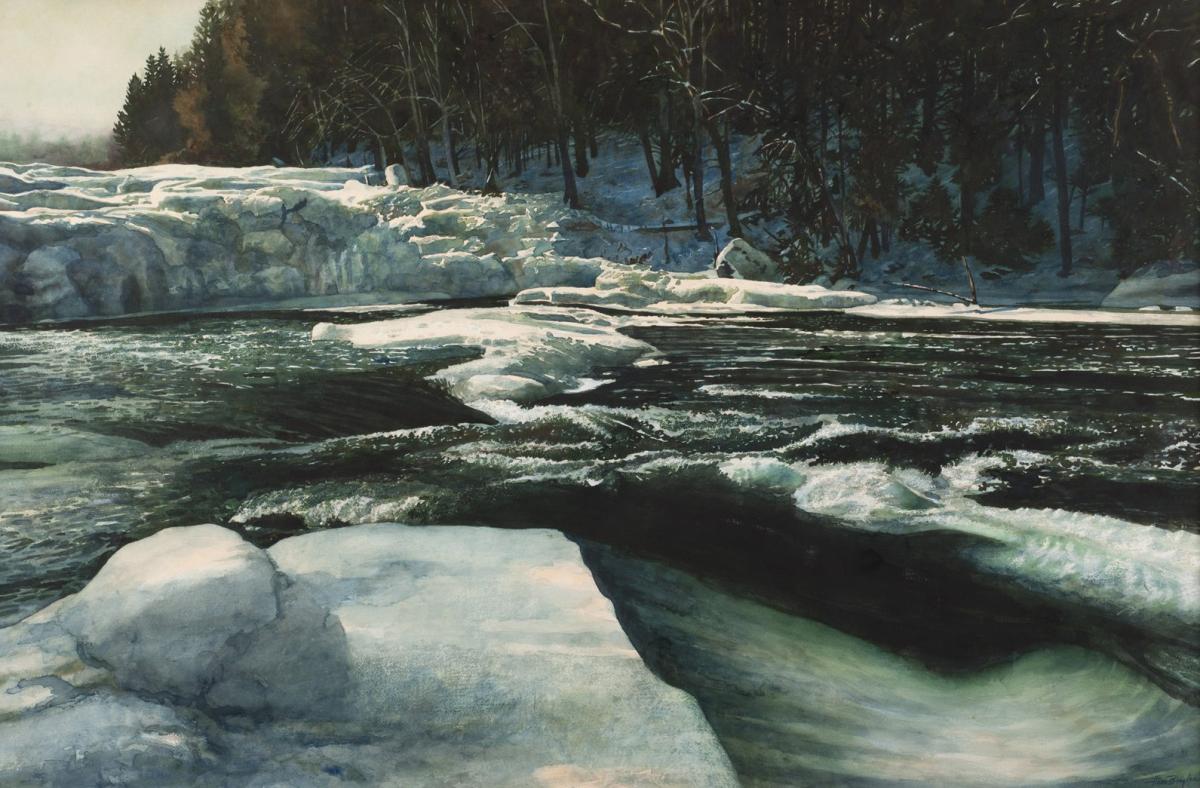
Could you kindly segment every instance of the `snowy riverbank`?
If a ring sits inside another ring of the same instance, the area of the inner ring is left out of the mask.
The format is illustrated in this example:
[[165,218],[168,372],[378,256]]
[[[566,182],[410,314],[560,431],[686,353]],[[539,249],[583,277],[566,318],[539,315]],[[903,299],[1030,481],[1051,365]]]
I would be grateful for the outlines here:
[[[548,178],[529,178],[514,185],[524,190],[490,198],[437,185],[419,189],[365,183],[379,178],[367,169],[230,168],[166,165],[110,173],[42,165],[0,165],[0,324],[309,300],[390,302],[511,296],[532,289],[521,300],[655,311],[705,311],[709,303],[772,309],[842,308],[864,304],[869,294],[890,298],[910,295],[896,280],[962,291],[961,271],[929,260],[907,246],[902,256],[867,266],[862,281],[824,282],[841,296],[817,289],[784,290],[780,285],[695,281],[695,272],[710,270],[719,243],[697,242],[690,232],[648,233],[682,210],[676,194],[650,200],[620,178],[628,153],[617,140],[612,157],[598,159],[589,204],[596,213],[564,209]],[[1152,265],[1119,285],[1112,271],[1089,268],[1064,281],[1044,270],[994,281],[980,271],[980,297],[985,304],[1073,303],[1122,308],[1200,306],[1200,271],[1194,265]],[[683,274],[666,279],[663,267]]]

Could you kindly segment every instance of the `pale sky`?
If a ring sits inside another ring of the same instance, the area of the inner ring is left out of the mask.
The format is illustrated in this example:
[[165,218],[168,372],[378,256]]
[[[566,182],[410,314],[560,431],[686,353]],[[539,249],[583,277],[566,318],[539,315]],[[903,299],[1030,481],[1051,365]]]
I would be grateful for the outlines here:
[[187,46],[204,0],[0,0],[0,130],[35,131],[48,138],[110,132],[121,106],[129,76],[142,69],[146,57],[163,45],[172,54]]

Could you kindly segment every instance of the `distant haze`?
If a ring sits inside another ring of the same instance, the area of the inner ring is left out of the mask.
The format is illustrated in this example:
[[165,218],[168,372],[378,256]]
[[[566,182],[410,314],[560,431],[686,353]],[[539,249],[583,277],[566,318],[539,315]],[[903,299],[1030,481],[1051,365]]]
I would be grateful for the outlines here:
[[204,0],[0,0],[0,131],[32,133],[49,138],[86,136],[110,132],[122,104],[129,76],[141,69],[147,56],[163,45],[171,54],[187,46]]

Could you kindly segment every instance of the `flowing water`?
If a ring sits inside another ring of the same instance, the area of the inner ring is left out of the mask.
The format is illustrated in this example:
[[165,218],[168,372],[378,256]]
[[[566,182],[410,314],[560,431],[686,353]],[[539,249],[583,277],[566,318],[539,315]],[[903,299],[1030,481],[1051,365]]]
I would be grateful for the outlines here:
[[415,354],[309,341],[316,321],[356,322],[436,309],[398,307],[370,312],[284,311],[146,318],[0,331],[0,623],[12,622],[83,584],[117,547],[166,526],[218,521],[264,545],[302,529],[381,521],[559,528],[576,538],[641,654],[661,676],[695,694],[747,783],[937,781],[971,772],[1004,783],[1196,779],[1200,666],[1199,382],[1200,335],[1191,327],[869,319],[828,312],[766,318],[630,320],[625,332],[658,348],[656,363],[604,371],[596,386],[532,405],[458,402],[424,376],[472,352],[459,347]]

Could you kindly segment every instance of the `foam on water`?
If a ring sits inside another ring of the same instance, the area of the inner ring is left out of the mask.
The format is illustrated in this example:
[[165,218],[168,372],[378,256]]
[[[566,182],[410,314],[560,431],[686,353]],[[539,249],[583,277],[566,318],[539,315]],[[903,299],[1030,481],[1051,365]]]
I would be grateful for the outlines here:
[[[849,528],[895,533],[946,531],[981,537],[987,541],[963,549],[962,555],[1000,584],[1012,583],[1059,604],[1078,605],[1102,615],[1156,628],[1195,641],[1200,630],[1200,534],[1141,525],[1111,517],[1048,509],[1002,509],[981,505],[968,497],[984,488],[989,469],[1040,462],[1042,454],[1021,451],[987,456],[972,455],[944,467],[937,477],[880,463],[788,464],[769,457],[753,456],[725,460],[718,467],[727,478],[746,487],[761,486],[790,490],[797,509],[835,518]],[[830,430],[844,430],[846,425],[829,425]]]

